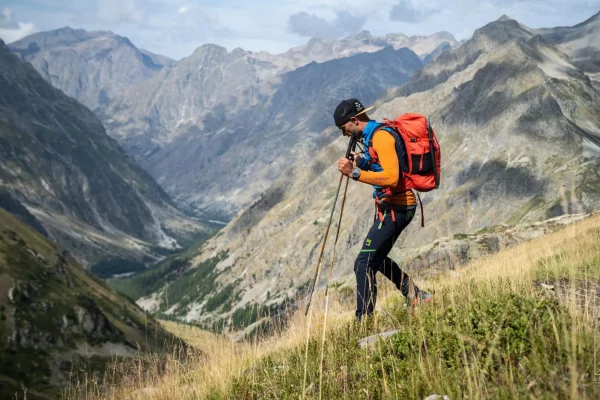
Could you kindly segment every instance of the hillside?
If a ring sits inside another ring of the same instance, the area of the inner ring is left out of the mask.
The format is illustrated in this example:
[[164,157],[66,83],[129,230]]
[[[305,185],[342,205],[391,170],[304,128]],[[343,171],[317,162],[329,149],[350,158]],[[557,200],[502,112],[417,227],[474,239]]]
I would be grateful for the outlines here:
[[107,365],[117,357],[134,357],[141,351],[160,351],[170,336],[138,307],[131,301],[107,288],[105,284],[85,271],[68,253],[26,225],[18,218],[0,208],[0,359],[0,398],[14,398],[14,392],[22,392],[23,386],[27,388],[27,399],[56,399],[72,372],[82,380],[84,370],[91,376],[102,376]]
[[[600,315],[600,215],[597,214],[550,234],[425,280],[417,277],[418,283],[434,292],[434,301],[409,313],[404,306],[404,299],[386,282],[381,284],[377,310],[372,319],[363,325],[353,323],[353,288],[334,286],[330,292],[327,311],[321,292],[314,301],[310,320],[305,318],[303,306],[270,336],[258,341],[231,342],[222,337],[213,337],[190,326],[168,325],[171,329],[192,341],[200,339],[210,344],[207,358],[189,358],[164,376],[152,375],[139,379],[133,374],[127,384],[111,383],[100,392],[88,392],[89,400],[151,396],[155,400],[198,398],[224,399],[339,398],[374,398],[440,399],[445,395],[451,399],[562,398],[595,399],[600,394],[594,380],[594,339]],[[384,332],[387,339],[378,341],[378,335]]]

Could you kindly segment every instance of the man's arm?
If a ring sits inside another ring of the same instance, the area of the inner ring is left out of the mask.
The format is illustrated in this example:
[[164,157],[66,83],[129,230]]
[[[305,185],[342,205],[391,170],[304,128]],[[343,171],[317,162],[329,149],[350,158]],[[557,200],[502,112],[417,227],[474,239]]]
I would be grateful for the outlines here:
[[398,184],[400,172],[398,158],[395,148],[395,138],[388,132],[380,130],[373,135],[373,147],[378,156],[382,171],[378,172],[372,171],[362,171],[358,180],[361,182],[376,186],[387,187],[393,187]]

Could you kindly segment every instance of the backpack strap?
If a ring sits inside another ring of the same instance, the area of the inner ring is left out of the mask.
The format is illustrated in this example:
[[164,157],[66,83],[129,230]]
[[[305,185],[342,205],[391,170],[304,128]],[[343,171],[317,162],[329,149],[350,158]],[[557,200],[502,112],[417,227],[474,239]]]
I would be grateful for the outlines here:
[[[375,197],[376,209],[376,215],[379,218],[380,222],[383,222],[385,216],[382,211],[381,206],[381,200],[377,197]],[[392,204],[389,205],[393,223],[394,222],[396,222],[394,208]]]
[[[368,146],[369,146],[372,140],[372,138],[377,131],[382,130],[383,127],[387,127],[391,129],[394,129],[389,126],[389,125],[383,123],[379,123],[374,129],[372,129],[370,133],[366,135],[364,139],[364,143]],[[385,129],[383,130],[387,130],[389,129]]]
[[421,202],[420,196],[418,191],[415,191],[417,195],[418,200],[420,205],[421,213],[421,227],[424,227],[424,213],[422,201]]

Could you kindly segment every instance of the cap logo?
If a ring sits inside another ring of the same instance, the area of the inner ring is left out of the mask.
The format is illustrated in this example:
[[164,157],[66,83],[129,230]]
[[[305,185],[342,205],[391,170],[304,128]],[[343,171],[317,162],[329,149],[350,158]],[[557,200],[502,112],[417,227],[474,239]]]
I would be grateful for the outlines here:
[[355,102],[356,110],[359,112],[363,110],[364,108],[360,102],[358,101]]

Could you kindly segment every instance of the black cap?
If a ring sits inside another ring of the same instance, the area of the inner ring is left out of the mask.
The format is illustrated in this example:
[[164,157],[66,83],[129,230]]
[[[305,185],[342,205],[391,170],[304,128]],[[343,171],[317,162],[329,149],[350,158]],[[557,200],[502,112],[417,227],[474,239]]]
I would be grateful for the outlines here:
[[365,108],[359,100],[353,98],[344,100],[337,106],[334,112],[334,122],[337,127],[341,127],[341,126],[349,121],[351,117],[359,115],[364,113],[374,108],[374,106],[367,108]]

